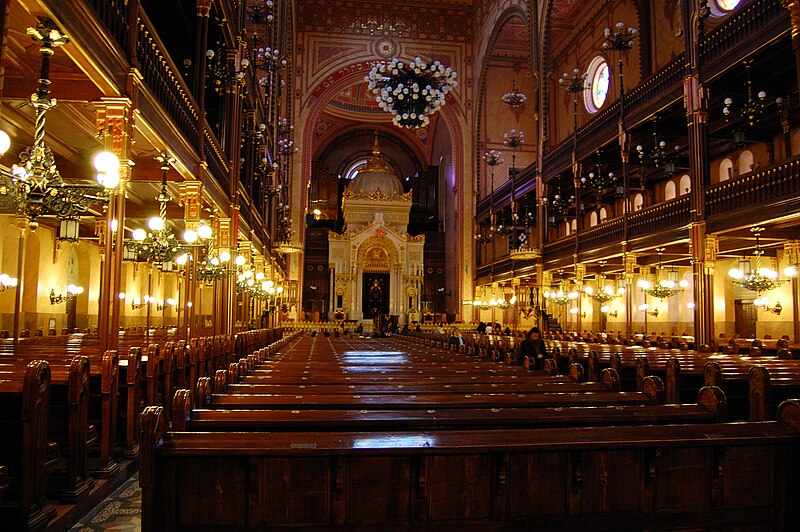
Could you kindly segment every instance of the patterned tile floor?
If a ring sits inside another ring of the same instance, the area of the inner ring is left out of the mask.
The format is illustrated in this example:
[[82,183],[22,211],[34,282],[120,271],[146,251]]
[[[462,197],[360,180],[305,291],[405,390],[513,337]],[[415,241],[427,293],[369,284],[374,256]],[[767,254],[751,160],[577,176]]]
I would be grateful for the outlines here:
[[139,487],[137,473],[125,482],[107,498],[79,521],[70,531],[86,532],[107,531],[137,531],[141,529],[141,491]]

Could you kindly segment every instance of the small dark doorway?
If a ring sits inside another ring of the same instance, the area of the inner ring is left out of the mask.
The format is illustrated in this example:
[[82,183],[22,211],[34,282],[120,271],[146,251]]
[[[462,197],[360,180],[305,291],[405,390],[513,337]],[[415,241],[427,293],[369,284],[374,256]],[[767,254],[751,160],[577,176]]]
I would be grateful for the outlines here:
[[752,301],[739,300],[735,300],[735,332],[745,338],[755,338],[756,332],[757,310]]
[[370,319],[380,314],[389,314],[389,273],[363,273],[362,308],[364,319]]

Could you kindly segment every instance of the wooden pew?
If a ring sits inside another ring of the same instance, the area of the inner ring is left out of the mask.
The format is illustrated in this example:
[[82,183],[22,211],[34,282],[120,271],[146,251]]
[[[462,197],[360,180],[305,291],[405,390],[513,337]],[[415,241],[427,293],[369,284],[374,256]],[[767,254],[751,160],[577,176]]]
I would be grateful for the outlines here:
[[[67,365],[49,362],[50,376],[50,394],[47,435],[49,444],[56,443],[61,456],[55,465],[55,472],[47,477],[47,491],[54,494],[62,503],[75,503],[87,495],[95,483],[87,474],[87,465],[88,445],[95,443],[94,429],[90,438],[88,418],[88,408],[90,391],[89,382],[89,361],[87,357],[76,357]],[[22,381],[26,376],[26,366],[23,362],[19,364],[7,363],[0,363],[0,379]]]
[[195,408],[195,401],[190,390],[177,390],[173,402],[173,430],[180,431],[254,430],[275,431],[315,431],[338,430],[368,431],[482,429],[530,428],[556,426],[571,426],[722,422],[726,420],[726,404],[724,393],[717,387],[706,387],[700,391],[697,405],[675,405],[564,407],[520,408],[482,408],[410,410],[325,410],[310,408],[298,410],[213,410]]
[[31,361],[27,366],[22,380],[0,380],[0,431],[4,435],[0,439],[0,464],[6,467],[9,481],[9,486],[0,505],[0,528],[24,528],[30,530],[42,530],[56,514],[55,508],[45,502],[47,456],[48,450],[47,430],[50,394],[50,368],[46,361]]
[[141,487],[144,531],[196,528],[235,529],[249,528],[312,529],[340,527],[365,527],[401,530],[410,528],[519,529],[532,528],[552,530],[619,529],[621,523],[633,529],[662,529],[699,526],[717,529],[783,529],[798,518],[797,506],[783,504],[797,489],[797,458],[792,451],[800,442],[800,401],[783,403],[778,421],[635,427],[603,427],[494,430],[488,439],[485,431],[367,432],[168,432],[163,408],[146,408],[142,421]]

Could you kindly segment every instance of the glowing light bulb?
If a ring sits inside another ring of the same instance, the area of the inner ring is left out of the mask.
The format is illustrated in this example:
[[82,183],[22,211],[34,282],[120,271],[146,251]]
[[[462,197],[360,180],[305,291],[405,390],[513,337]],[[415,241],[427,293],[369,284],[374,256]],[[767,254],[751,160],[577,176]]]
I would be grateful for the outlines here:
[[132,232],[132,236],[133,240],[140,241],[146,240],[145,239],[147,235],[146,231],[144,229],[138,228],[140,229],[137,229]]
[[148,226],[151,230],[155,231],[159,231],[164,229],[164,220],[159,217],[151,217],[148,221]]
[[195,231],[191,229],[186,229],[188,230],[184,231],[183,236],[184,241],[191,244],[196,242],[198,238],[198,233]]

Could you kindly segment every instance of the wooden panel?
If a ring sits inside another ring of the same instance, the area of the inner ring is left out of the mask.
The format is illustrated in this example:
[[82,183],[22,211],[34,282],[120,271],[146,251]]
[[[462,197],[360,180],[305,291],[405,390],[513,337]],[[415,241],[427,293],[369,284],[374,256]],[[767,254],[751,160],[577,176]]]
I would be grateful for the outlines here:
[[245,526],[245,463],[242,459],[220,458],[199,458],[178,460],[177,478],[180,479],[177,500],[178,507],[177,514],[180,526],[207,526],[211,527],[232,526]]
[[430,520],[462,519],[484,519],[490,517],[491,487],[490,476],[491,472],[490,455],[476,455],[434,456],[425,459],[427,463],[427,478],[429,509]]
[[[740,447],[727,447],[724,470],[724,506],[746,506],[769,505],[773,500],[774,494],[772,489],[775,485],[773,475],[775,469],[773,464],[774,456],[774,448],[763,446],[744,446]],[[761,489],[752,489],[754,485],[761,486]]]
[[510,455],[509,472],[509,516],[513,518],[546,515],[560,515],[566,513],[568,496],[568,453],[544,452],[542,453],[514,453]]
[[360,525],[391,523],[410,523],[410,496],[411,490],[410,481],[411,477],[410,472],[411,462],[409,457],[378,457],[374,458],[350,458],[347,496],[348,506],[348,524]]
[[641,451],[599,451],[582,453],[582,491],[583,513],[589,513],[611,511],[640,511],[640,506],[642,479]]
[[655,509],[659,510],[668,509],[702,508],[709,506],[709,465],[708,448],[684,448],[682,449],[663,449],[657,452],[657,464],[655,502]]
[[272,525],[324,525],[330,523],[330,505],[331,495],[330,464],[328,458],[297,458],[287,459],[267,459],[264,470],[266,477],[265,498],[260,501],[266,507],[266,523]]

